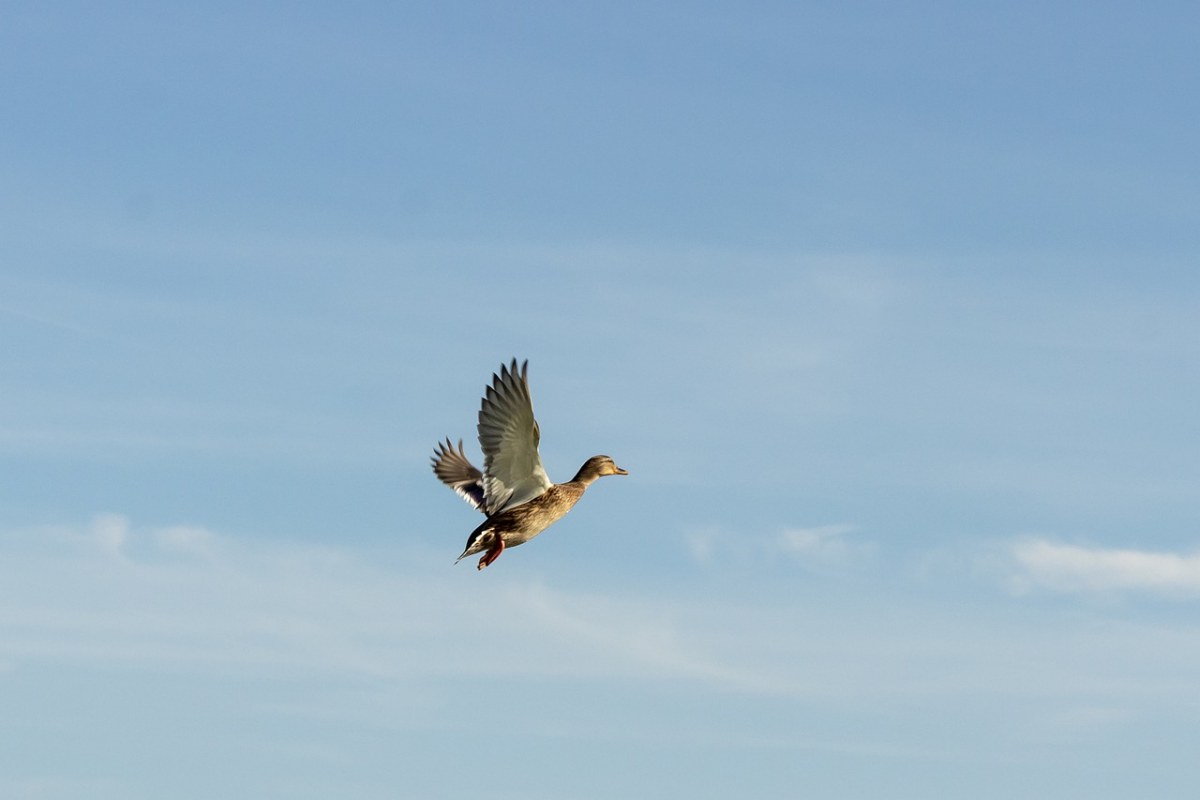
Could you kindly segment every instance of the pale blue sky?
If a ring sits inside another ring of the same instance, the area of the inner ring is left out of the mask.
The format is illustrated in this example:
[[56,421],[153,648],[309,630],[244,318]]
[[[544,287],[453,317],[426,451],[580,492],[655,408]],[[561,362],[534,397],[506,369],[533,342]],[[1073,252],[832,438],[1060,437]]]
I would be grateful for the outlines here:
[[[478,4],[205,4],[203,11],[153,3],[6,3],[0,18],[0,620],[0,796],[26,799],[429,798],[1192,798],[1200,781],[1194,738],[1200,719],[1200,200],[1197,11],[1188,4]],[[567,520],[482,573],[454,562],[477,516],[429,473],[428,454],[442,436],[473,440],[479,397],[493,370],[512,357],[527,358],[548,473],[564,481],[588,455],[607,452],[632,474],[599,482]]]

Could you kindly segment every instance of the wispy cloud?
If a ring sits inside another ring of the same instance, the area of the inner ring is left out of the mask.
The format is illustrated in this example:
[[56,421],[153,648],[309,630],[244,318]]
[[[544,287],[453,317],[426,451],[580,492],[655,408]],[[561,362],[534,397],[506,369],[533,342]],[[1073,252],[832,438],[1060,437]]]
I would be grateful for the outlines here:
[[534,674],[693,679],[735,685],[754,683],[689,640],[668,614],[656,612],[640,602],[555,589],[527,579],[488,575],[483,581],[470,570],[449,567],[449,558],[412,550],[373,551],[287,542],[238,541],[198,525],[138,526],[124,515],[104,512],[85,525],[0,532],[0,652],[12,664],[41,659],[139,669],[178,668],[260,673],[264,670],[332,672],[375,679],[420,678],[439,681],[449,675],[529,676]]
[[[483,574],[449,566],[447,558],[414,548],[350,548],[281,541],[239,540],[197,525],[142,526],[119,514],[107,513],[83,525],[0,532],[0,655],[10,671],[46,661],[80,668],[209,674],[336,676],[400,686],[433,686],[484,679],[537,680],[665,681],[787,697],[860,698],[865,693],[927,692],[931,653],[945,672],[934,684],[970,679],[1015,690],[1011,670],[985,677],[971,664],[986,650],[1045,649],[1042,637],[1033,645],[1016,635],[1002,646],[970,641],[969,624],[902,611],[871,595],[870,582],[804,581],[803,595],[786,579],[773,588],[761,579],[787,571],[763,569],[797,560],[838,571],[872,557],[872,544],[853,541],[853,525],[798,527],[737,542],[715,530],[695,535],[696,558],[708,553],[715,568],[759,574],[761,603],[745,596],[709,598],[602,593],[550,583],[519,570]],[[1087,549],[1027,540],[1011,550],[1026,584],[1066,590],[1118,586],[1200,589],[1196,558]]]
[[775,544],[779,551],[797,558],[828,563],[846,563],[849,559],[869,556],[875,550],[869,542],[861,541],[852,541],[847,535],[855,531],[856,526],[845,524],[834,524],[814,527],[791,528],[784,531],[775,539]]
[[[987,709],[996,735],[1022,728],[1059,742],[1098,732],[1116,738],[1150,712],[1191,702],[1199,653],[1193,625],[1081,624],[1077,613],[1039,613],[1033,626],[1024,603],[999,602],[986,609],[890,592],[876,580],[794,580],[793,559],[854,559],[859,553],[851,525],[798,527],[737,541],[709,530],[713,559],[703,590],[623,581],[611,575],[590,587],[577,576],[541,577],[517,556],[482,574],[415,546],[373,547],[232,537],[198,524],[148,525],[109,512],[80,525],[0,530],[0,683],[26,699],[24,715],[80,732],[72,754],[77,760],[89,753],[102,726],[154,731],[141,745],[157,755],[194,741],[221,741],[233,752],[262,752],[262,730],[271,730],[266,772],[274,775],[324,747],[342,763],[374,763],[375,753],[340,739],[330,719],[372,730],[417,733],[411,741],[476,734],[575,741],[589,753],[612,742],[635,748],[688,746],[823,751],[924,759],[971,751],[960,739],[972,709]],[[157,725],[165,701],[173,716],[199,720],[200,729]],[[8,787],[27,795],[43,776],[30,774]],[[116,786],[96,797],[156,796]],[[927,734],[912,738],[911,714],[920,713]],[[40,745],[57,756],[63,747],[57,735]],[[838,728],[850,710],[855,726]],[[735,550],[746,559],[729,570]],[[105,713],[78,714],[81,704]],[[47,796],[72,796],[67,787]],[[98,767],[79,774],[111,774]]]
[[1064,592],[1098,592],[1131,590],[1148,591],[1166,594],[1194,596],[1200,592],[1200,553],[1186,554],[1129,549],[1107,549],[1055,543],[1044,539],[1030,539],[1016,543],[1011,549],[1016,568],[1013,585],[1019,590],[1041,588]]
[[685,538],[685,544],[693,560],[701,564],[709,564],[719,560],[737,563],[765,563],[782,559],[809,567],[844,567],[869,560],[875,552],[874,542],[853,536],[858,529],[856,525],[837,523],[814,526],[786,528],[774,534],[756,534],[738,535],[713,527],[699,528],[688,533]]

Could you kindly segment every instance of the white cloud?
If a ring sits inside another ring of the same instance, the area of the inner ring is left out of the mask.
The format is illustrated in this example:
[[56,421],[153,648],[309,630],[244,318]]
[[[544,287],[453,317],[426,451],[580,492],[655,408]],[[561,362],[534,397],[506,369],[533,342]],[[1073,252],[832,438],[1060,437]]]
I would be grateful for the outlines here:
[[152,535],[157,545],[165,551],[189,555],[207,555],[211,554],[218,538],[212,532],[203,527],[190,525],[175,525],[155,530]]
[[123,515],[107,513],[95,515],[91,528],[92,537],[102,550],[112,555],[120,555],[123,548],[129,536],[129,520]]
[[1041,539],[1021,541],[1012,547],[1012,554],[1018,570],[1013,583],[1019,589],[1038,587],[1065,592],[1139,590],[1176,594],[1194,594],[1200,592],[1200,553],[1187,555],[1129,549],[1107,549],[1058,544]]
[[803,555],[841,556],[846,553],[848,546],[844,539],[844,535],[854,530],[854,526],[840,524],[814,527],[786,529],[777,539],[777,543],[782,551]]
[[846,536],[856,530],[856,526],[845,524],[832,524],[822,526],[786,529],[774,540],[774,546],[778,551],[808,562],[817,562],[829,564],[843,564],[853,560],[868,557],[875,549],[870,542],[851,541]]
[[686,535],[686,543],[688,551],[694,561],[703,564],[710,564],[713,560],[715,551],[720,539],[720,531],[714,528],[706,528],[699,530],[694,530]]
[[746,565],[760,565],[783,558],[810,566],[845,566],[868,558],[875,552],[875,545],[868,541],[857,541],[847,535],[858,530],[856,526],[848,524],[829,524],[819,526],[787,528],[774,535],[755,534],[739,535],[713,527],[698,528],[689,532],[685,538],[686,547],[694,562],[706,565],[720,563]]

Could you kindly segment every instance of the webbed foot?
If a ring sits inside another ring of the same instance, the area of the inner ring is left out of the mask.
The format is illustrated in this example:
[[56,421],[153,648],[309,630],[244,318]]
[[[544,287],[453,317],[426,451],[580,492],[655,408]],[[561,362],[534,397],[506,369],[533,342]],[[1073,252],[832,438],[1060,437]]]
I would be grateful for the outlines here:
[[498,558],[505,548],[505,545],[502,536],[496,535],[492,546],[484,555],[478,563],[477,570],[481,570],[493,563]]

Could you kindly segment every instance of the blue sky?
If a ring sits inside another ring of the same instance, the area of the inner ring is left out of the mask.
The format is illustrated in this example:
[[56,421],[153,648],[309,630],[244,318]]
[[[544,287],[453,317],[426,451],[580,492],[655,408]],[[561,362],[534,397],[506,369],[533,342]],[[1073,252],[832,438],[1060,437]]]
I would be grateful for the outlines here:
[[[1200,716],[1200,416],[1200,177],[1195,156],[1198,12],[1187,4],[522,4],[240,4],[6,4],[0,31],[5,116],[0,147],[0,796],[22,798],[693,798],[1192,797],[1200,780],[1193,741]],[[631,476],[600,481],[567,520],[482,573],[453,561],[478,519],[427,468],[436,440],[472,436],[480,395],[493,370],[513,356],[527,358],[548,473],[565,481],[588,455],[608,452]]]

